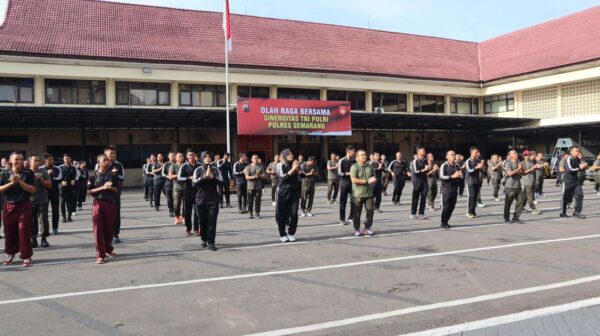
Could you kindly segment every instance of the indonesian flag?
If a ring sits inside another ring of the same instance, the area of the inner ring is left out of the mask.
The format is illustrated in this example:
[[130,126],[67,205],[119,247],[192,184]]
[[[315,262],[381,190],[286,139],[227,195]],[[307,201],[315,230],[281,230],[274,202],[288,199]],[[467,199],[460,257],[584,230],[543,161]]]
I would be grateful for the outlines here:
[[226,39],[227,49],[229,53],[232,51],[232,47],[231,30],[230,18],[229,1],[225,0],[225,6],[223,16],[223,27],[225,39]]

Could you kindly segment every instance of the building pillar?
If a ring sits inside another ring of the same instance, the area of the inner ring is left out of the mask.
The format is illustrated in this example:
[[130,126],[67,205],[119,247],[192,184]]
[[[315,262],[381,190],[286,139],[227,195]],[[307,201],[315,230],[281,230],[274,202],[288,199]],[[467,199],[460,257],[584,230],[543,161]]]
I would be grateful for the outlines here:
[[320,100],[324,101],[327,100],[327,89],[323,88],[321,88],[320,91]]
[[238,89],[238,85],[236,84],[230,84],[230,108],[235,108],[237,105]]
[[414,112],[414,105],[413,98],[414,94],[410,93],[408,93],[407,96],[407,112]]
[[562,85],[559,84],[557,87],[557,113],[556,117],[561,118],[563,114],[562,101]]
[[444,107],[444,114],[449,115],[451,110],[450,108],[451,106],[451,96],[445,96],[444,99],[445,102]]
[[177,109],[179,106],[178,84],[178,82],[174,81],[170,82],[170,103],[171,101],[170,107],[173,109]]
[[277,90],[277,86],[270,86],[270,98],[276,99],[278,95]]
[[478,102],[478,115],[484,115],[484,97],[482,96],[483,97],[479,97]]
[[515,100],[515,110],[517,113],[517,117],[523,117],[522,100],[522,91],[518,91],[514,94]]
[[42,106],[44,105],[45,89],[45,83],[44,85],[45,79],[41,76],[35,76],[34,81],[34,102],[35,106]]
[[366,91],[365,94],[365,111],[368,112],[373,112],[373,106],[372,91]]
[[106,106],[110,108],[114,108],[116,105],[116,87],[115,80],[110,78],[109,78],[107,79],[106,80]]

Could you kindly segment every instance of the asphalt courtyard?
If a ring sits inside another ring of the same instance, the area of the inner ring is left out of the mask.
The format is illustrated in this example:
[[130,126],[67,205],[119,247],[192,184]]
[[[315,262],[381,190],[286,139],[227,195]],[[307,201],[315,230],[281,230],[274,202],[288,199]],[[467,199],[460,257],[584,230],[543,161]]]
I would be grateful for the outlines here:
[[491,200],[489,187],[484,185],[483,198],[488,207],[478,210],[478,219],[465,218],[466,198],[460,198],[452,221],[453,230],[439,228],[439,211],[431,212],[428,220],[409,220],[410,184],[405,188],[401,206],[392,206],[389,195],[383,199],[382,214],[375,214],[375,236],[354,238],[351,227],[338,225],[338,205],[326,205],[323,186],[318,188],[312,218],[300,218],[296,243],[279,244],[274,217],[274,208],[265,193],[261,220],[250,220],[233,209],[220,209],[216,252],[201,250],[199,237],[184,238],[184,227],[173,225],[165,209],[157,213],[142,200],[141,190],[128,190],[123,195],[121,243],[114,250],[120,255],[104,265],[96,265],[90,217],[90,201],[71,223],[61,224],[61,234],[49,238],[51,248],[34,250],[34,266],[26,269],[17,264],[0,268],[0,335],[244,335],[248,334],[283,335],[293,334],[316,335],[596,335],[600,329],[600,197],[593,195],[590,183],[585,184],[584,220],[558,218],[560,189],[547,179],[545,198],[539,199],[538,208],[544,211],[542,215],[523,214],[524,224],[504,224],[501,214],[503,203]]

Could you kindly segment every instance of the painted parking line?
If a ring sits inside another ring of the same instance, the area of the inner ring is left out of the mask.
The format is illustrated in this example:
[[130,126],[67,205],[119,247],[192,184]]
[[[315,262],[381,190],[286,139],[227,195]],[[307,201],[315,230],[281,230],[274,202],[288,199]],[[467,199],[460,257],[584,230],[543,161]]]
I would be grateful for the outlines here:
[[370,265],[393,262],[428,258],[470,253],[519,247],[540,245],[582,240],[600,238],[600,234],[553,239],[532,241],[467,249],[413,255],[370,260],[355,262],[285,270],[253,273],[242,274],[210,278],[204,278],[172,282],[120,287],[83,291],[79,291],[48,295],[28,297],[18,299],[4,300],[0,301],[0,305],[6,305],[29,302],[84,296],[139,290],[189,285],[194,284],[227,281],[251,278],[256,278],[280,275],[293,274],[328,270]]
[[441,336],[487,328],[501,325],[523,321],[550,315],[558,314],[584,308],[600,305],[600,297],[587,299],[560,305],[525,311],[509,315],[499,316],[477,321],[468,322],[451,326],[437,328],[403,335],[404,336]]
[[[339,320],[297,327],[264,332],[252,334],[247,336],[279,336],[318,331],[333,328],[345,326],[377,320],[433,310],[484,302],[533,293],[584,284],[593,282],[600,281],[600,275],[589,276],[567,281],[538,286],[519,289],[462,299],[455,300],[400,309],[386,312],[360,316]],[[415,334],[421,336],[442,335],[446,335],[449,333],[433,334],[428,333],[424,330],[423,334],[419,333]],[[585,303],[590,305],[590,302]]]

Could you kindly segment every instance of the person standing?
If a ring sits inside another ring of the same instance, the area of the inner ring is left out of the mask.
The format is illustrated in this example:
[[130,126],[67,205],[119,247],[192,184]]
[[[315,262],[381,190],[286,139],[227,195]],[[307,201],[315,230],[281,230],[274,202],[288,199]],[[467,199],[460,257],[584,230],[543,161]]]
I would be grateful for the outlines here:
[[142,167],[143,178],[144,194],[144,200],[146,201],[150,201],[152,197],[151,188],[150,184],[151,185],[152,181],[150,176],[148,173],[148,167],[152,162],[152,161],[151,157],[147,157],[149,158],[146,158],[146,162]]
[[183,195],[183,191],[185,182],[177,180],[177,176],[181,167],[185,162],[185,157],[183,153],[176,153],[176,162],[172,164],[169,168],[168,174],[169,178],[172,182],[173,186],[173,199],[174,213],[175,219],[174,221],[175,225],[181,225],[184,221],[182,214]]
[[153,192],[154,206],[156,211],[160,211],[161,199],[161,193],[164,193],[164,186],[165,180],[162,174],[163,170],[163,167],[165,163],[163,154],[159,153],[157,156],[157,162],[150,165],[151,173],[153,177]]
[[[354,158],[355,154],[355,148],[352,146],[346,146],[346,156],[338,161],[338,174],[340,177],[340,186],[339,217],[341,225],[348,225],[352,220],[354,212],[354,202],[352,192],[352,185],[350,177],[350,168],[357,162]],[[350,197],[350,214],[348,218],[350,220],[346,220],[346,207],[348,200]]]
[[545,162],[543,153],[536,153],[535,159],[535,163],[539,165],[536,170],[535,177],[535,196],[540,198],[544,198],[543,187],[544,181],[546,173],[545,172],[549,163]]
[[35,177],[32,171],[24,168],[24,159],[23,154],[16,152],[12,152],[9,157],[11,168],[0,172],[0,194],[2,194],[4,202],[3,209],[3,216],[5,239],[5,247],[4,251],[6,255],[3,264],[8,265],[12,264],[15,255],[18,251],[22,260],[22,266],[27,267],[32,265],[32,259],[33,252],[31,242],[32,210],[31,195],[35,193]]
[[394,205],[399,205],[402,203],[400,201],[405,184],[407,173],[409,169],[407,163],[403,159],[403,155],[399,150],[396,154],[396,159],[392,161],[388,167],[388,171],[389,171],[393,179],[394,189],[393,187],[392,201]]
[[81,160],[77,169],[77,179],[76,177],[77,185],[77,205],[78,211],[81,211],[83,203],[85,203],[87,195],[87,185],[89,174],[87,168],[87,162],[83,160]]
[[[373,164],[367,162],[367,154],[365,150],[360,149],[356,153],[357,162],[351,167],[350,174],[352,185],[352,190],[354,205],[355,206],[353,223],[356,237],[363,235],[371,236],[375,233],[371,229],[373,222],[374,211],[375,207],[373,190],[377,181]],[[360,219],[363,205],[366,211],[366,218],[364,224],[364,230],[360,231]]]
[[527,203],[532,211],[532,214],[537,215],[541,214],[541,211],[536,209],[535,203],[534,201],[536,172],[539,168],[544,166],[535,163],[535,156],[536,156],[534,152],[524,151],[523,156],[524,159],[522,163],[523,169],[521,181],[523,190],[523,205],[524,207]]
[[271,195],[272,205],[276,207],[276,195],[278,182],[277,169],[277,165],[279,162],[279,155],[275,155],[274,160],[270,163],[269,164],[266,170],[266,171],[269,176],[271,180]]
[[433,153],[427,153],[427,163],[429,167],[429,170],[427,174],[428,191],[427,192],[427,203],[430,211],[435,211],[439,210],[435,207],[435,200],[437,196],[438,192],[439,167],[435,162]]
[[[218,163],[218,168],[220,171],[223,179],[223,183],[222,188],[223,192],[221,193],[225,200],[226,207],[231,209],[230,198],[230,182],[234,177],[232,173],[232,165],[230,161],[230,153],[224,153],[223,158],[219,164]],[[224,204],[223,199],[220,204],[222,205]]]
[[390,173],[388,169],[386,168],[389,166],[389,162],[388,162],[385,154],[381,154],[381,161],[386,169],[383,170],[382,177],[382,191],[384,196],[388,196],[387,191],[388,186],[389,182]]
[[293,153],[288,149],[284,149],[280,154],[281,161],[277,167],[277,172],[279,179],[278,191],[277,194],[276,219],[281,243],[296,241],[295,234],[297,229],[298,217],[298,207],[299,199],[298,195],[300,191],[299,169],[300,165],[298,161],[295,161]]
[[245,176],[243,172],[248,165],[247,161],[247,157],[245,153],[240,153],[238,162],[233,165],[233,175],[236,179],[237,194],[238,200],[238,207],[240,214],[248,213],[247,208],[247,182]]
[[461,154],[456,154],[456,163],[461,167],[462,173],[462,177],[460,181],[459,182],[459,191],[458,189],[459,196],[457,197],[463,197],[464,193],[466,176],[466,172],[464,163],[464,156]]
[[590,170],[595,173],[594,174],[594,191],[596,195],[600,196],[600,153],[596,158],[596,159],[593,163],[592,167],[590,167]]
[[164,163],[161,173],[163,177],[164,183],[164,192],[166,196],[169,213],[169,217],[174,217],[174,201],[173,196],[174,180],[177,177],[172,177],[169,173],[171,166],[176,163],[175,153],[169,151],[168,156],[168,161]]
[[[196,153],[192,150],[188,149],[186,154],[187,162],[183,163],[180,168],[177,177],[178,181],[183,184],[183,202],[184,220],[186,228],[186,237],[190,237],[192,228],[193,228],[196,236],[200,236],[198,215],[197,211],[194,211],[194,206],[196,191],[192,183],[194,172],[199,166]],[[194,214],[193,219],[193,223],[192,220],[192,214]]]
[[150,207],[153,208],[154,206],[154,175],[155,175],[152,171],[156,168],[157,160],[156,156],[152,153],[150,156],[150,161],[146,167],[146,175],[148,178],[148,199]]
[[304,217],[306,216],[311,217],[314,215],[311,213],[314,199],[315,189],[315,180],[319,173],[318,168],[316,164],[316,158],[313,156],[309,156],[307,161],[300,165],[301,189],[301,216]]
[[481,187],[481,177],[480,173],[484,168],[484,164],[480,158],[480,153],[477,147],[471,147],[470,152],[470,156],[465,163],[466,177],[466,181],[468,188],[468,210],[466,216],[470,218],[477,218],[476,209],[478,203],[479,194]]
[[578,176],[579,171],[584,171],[588,168],[588,164],[580,159],[580,148],[576,146],[572,146],[569,150],[570,156],[565,161],[565,172],[563,178],[563,196],[560,217],[565,218],[569,216],[566,213],[567,206],[575,199],[575,207],[573,217],[581,219],[587,218],[582,213],[584,194]]
[[410,219],[427,219],[428,217],[424,213],[426,205],[427,189],[427,174],[430,168],[429,167],[425,156],[426,152],[424,147],[421,146],[417,148],[415,159],[410,164],[411,179],[413,187]]
[[247,194],[249,218],[254,220],[254,211],[256,214],[256,218],[260,219],[261,204],[263,185],[263,181],[266,177],[266,173],[263,165],[260,164],[258,155],[254,154],[251,158],[251,163],[244,168],[243,172],[245,176],[245,180],[247,181]]
[[202,248],[208,247],[212,252],[217,250],[215,243],[216,237],[217,219],[219,211],[219,205],[222,198],[218,191],[217,186],[223,182],[220,171],[217,167],[211,164],[211,157],[209,153],[203,152],[201,156],[202,163],[194,170],[192,184],[196,190],[195,201],[195,205],[199,220],[202,244]]
[[327,200],[328,204],[334,204],[337,202],[337,198],[340,182],[340,177],[338,174],[339,167],[338,166],[337,154],[333,152],[330,154],[330,158],[327,162],[327,183],[328,187],[327,192]]
[[375,208],[373,212],[382,213],[384,212],[380,209],[382,197],[383,181],[383,174],[387,171],[387,167],[383,161],[382,161],[380,153],[376,152],[373,155],[373,160],[369,162],[373,167],[375,173],[376,181],[373,187],[374,204]]
[[97,157],[97,169],[89,176],[88,187],[88,193],[93,197],[92,212],[92,219],[94,236],[96,244],[96,264],[104,264],[106,256],[116,257],[112,243],[115,229],[117,224],[118,212],[116,200],[118,196],[119,190],[117,186],[118,182],[118,176],[111,171],[111,164],[106,154],[99,154]]
[[488,175],[490,178],[492,185],[493,193],[493,197],[496,202],[500,202],[499,195],[499,191],[501,183],[502,178],[501,169],[501,162],[497,154],[493,154],[488,162]]
[[38,246],[37,235],[41,234],[41,246],[45,248],[49,246],[47,239],[49,235],[48,204],[48,192],[52,187],[52,181],[46,171],[40,169],[41,161],[39,156],[35,154],[32,154],[29,159],[29,165],[35,177],[35,192],[31,195],[32,209],[32,217],[33,217],[31,230],[32,234],[31,239],[32,248],[37,248]]
[[[116,179],[116,183],[117,191],[116,198],[115,202],[117,210],[117,218],[115,227],[114,232],[114,243],[120,243],[121,241],[119,237],[121,224],[121,195],[123,184],[125,180],[125,176],[124,169],[123,165],[117,160],[117,152],[116,147],[110,145],[105,147],[104,152],[108,159],[109,163],[109,170]],[[98,164],[95,166],[99,166]]]
[[62,180],[61,168],[54,166],[54,158],[52,154],[46,153],[44,155],[44,166],[39,169],[46,172],[51,179],[52,184],[52,188],[48,190],[49,205],[51,209],[52,215],[52,228],[53,234],[58,234],[58,230],[60,213],[59,209],[60,197],[60,184]]
[[[521,178],[523,171],[523,166],[518,160],[518,154],[514,149],[508,152],[507,160],[503,164],[503,169],[505,176],[505,190],[504,219],[507,224],[517,223],[521,223],[520,217],[522,213],[524,204],[524,199],[521,187]],[[515,210],[511,221],[510,212],[513,202],[516,202]]]
[[72,222],[72,215],[75,211],[76,201],[76,183],[77,171],[72,162],[72,158],[70,154],[66,153],[63,156],[63,160],[64,164],[60,166],[62,179],[60,192],[61,198],[60,205],[61,209],[62,221],[63,223]]
[[557,187],[563,183],[563,175],[565,172],[565,163],[569,156],[569,153],[563,152],[557,159],[554,166],[554,170],[557,176],[556,179],[556,185]]
[[440,167],[439,174],[441,181],[442,210],[441,217],[441,226],[446,229],[450,229],[451,227],[449,221],[455,208],[457,202],[459,185],[462,175],[461,167],[456,162],[456,153],[451,150],[446,153],[446,162]]

